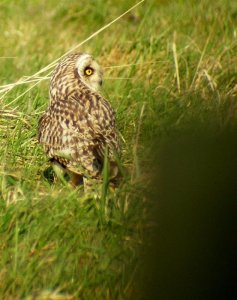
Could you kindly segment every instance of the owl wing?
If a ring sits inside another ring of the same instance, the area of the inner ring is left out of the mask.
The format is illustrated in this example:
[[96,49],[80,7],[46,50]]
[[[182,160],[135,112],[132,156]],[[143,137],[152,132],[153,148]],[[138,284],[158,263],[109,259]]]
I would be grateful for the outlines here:
[[119,141],[117,132],[115,126],[115,121],[114,112],[109,104],[102,98],[95,96],[82,103],[72,98],[65,101],[58,101],[52,104],[46,113],[41,117],[39,124],[39,140],[43,145],[46,152],[51,158],[56,158],[60,163],[64,165],[70,170],[77,173],[91,175],[96,177],[100,173],[106,146],[111,160],[115,151],[119,153]]
[[105,149],[107,146],[109,158],[111,159],[116,151],[117,155],[120,151],[120,145],[119,136],[116,128],[115,119],[115,113],[109,103],[99,95],[91,93],[88,97],[87,101],[83,102],[83,104],[80,103],[77,98],[71,99],[78,104],[78,108],[77,112],[74,126],[78,132],[81,132],[81,125],[85,122],[86,133],[88,133],[88,142],[92,139],[95,146],[94,150],[101,159],[103,159],[105,154]]

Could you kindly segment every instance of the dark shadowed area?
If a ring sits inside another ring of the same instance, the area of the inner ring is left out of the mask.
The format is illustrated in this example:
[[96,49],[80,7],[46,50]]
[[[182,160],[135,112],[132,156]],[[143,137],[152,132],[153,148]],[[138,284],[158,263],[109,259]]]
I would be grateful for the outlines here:
[[155,156],[156,171],[152,183],[152,204],[150,224],[154,228],[147,230],[144,245],[141,256],[143,259],[137,281],[138,283],[139,299],[233,299],[236,295],[234,270],[236,272],[236,266],[234,241],[236,237],[237,164],[237,129],[235,125],[220,129],[209,124],[194,120],[190,121],[189,125],[182,129],[170,132],[166,138],[158,141],[154,148],[158,150]]

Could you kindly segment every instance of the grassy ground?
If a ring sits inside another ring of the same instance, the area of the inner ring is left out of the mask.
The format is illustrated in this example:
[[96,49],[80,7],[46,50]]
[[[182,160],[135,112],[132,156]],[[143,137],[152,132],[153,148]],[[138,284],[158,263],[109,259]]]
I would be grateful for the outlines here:
[[[204,124],[214,123],[217,130],[235,122],[237,85],[236,81],[237,67],[236,49],[237,4],[233,1],[223,0],[204,1],[169,1],[147,1],[87,43],[79,50],[92,53],[105,69],[105,80],[103,93],[111,102],[117,113],[118,126],[124,138],[122,163],[131,171],[130,176],[117,192],[100,201],[92,200],[79,196],[77,192],[59,183],[51,185],[43,174],[49,163],[36,139],[37,122],[48,103],[48,79],[42,82],[21,97],[17,98],[29,85],[16,87],[0,101],[0,238],[0,299],[52,299],[56,299],[56,294],[66,295],[61,299],[126,299],[131,295],[134,285],[134,273],[137,267],[139,247],[142,243],[147,194],[140,194],[147,186],[151,164],[150,146],[155,136],[161,137],[185,127],[193,116]],[[0,24],[2,29],[0,39],[0,80],[2,85],[14,82],[24,76],[33,74],[59,57],[101,27],[135,4],[132,0],[120,1],[12,1],[0,2]]]

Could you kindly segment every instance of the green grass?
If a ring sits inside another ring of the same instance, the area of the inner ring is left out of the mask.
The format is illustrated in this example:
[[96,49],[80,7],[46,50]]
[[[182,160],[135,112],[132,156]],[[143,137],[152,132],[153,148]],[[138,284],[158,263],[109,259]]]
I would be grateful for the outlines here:
[[[237,70],[236,49],[237,4],[233,1],[223,0],[204,1],[171,1],[147,1],[87,43],[79,50],[92,53],[103,67],[133,64],[118,68],[106,68],[103,93],[116,110],[118,127],[125,140],[123,147],[122,162],[131,172],[116,193],[103,194],[102,201],[89,199],[61,183],[50,184],[43,174],[49,163],[36,137],[38,119],[48,104],[48,81],[44,81],[23,96],[14,100],[30,86],[18,86],[0,101],[0,293],[0,299],[39,299],[45,291],[54,292],[80,299],[128,299],[134,288],[134,276],[139,260],[139,248],[143,240],[148,193],[142,193],[147,187],[152,166],[150,149],[155,137],[161,138],[186,127],[194,116],[201,124],[214,126],[217,131],[236,121]],[[0,84],[4,85],[15,81],[24,76],[33,74],[62,55],[72,47],[134,5],[135,1],[54,1],[12,1],[0,2],[1,47],[0,52]]]

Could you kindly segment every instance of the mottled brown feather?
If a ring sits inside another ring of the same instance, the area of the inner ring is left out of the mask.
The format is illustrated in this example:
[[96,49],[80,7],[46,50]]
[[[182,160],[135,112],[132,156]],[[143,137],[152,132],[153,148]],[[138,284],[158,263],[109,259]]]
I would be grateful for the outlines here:
[[55,160],[65,168],[71,171],[87,177],[100,178],[104,158],[105,148],[107,147],[109,160],[114,166],[115,157],[120,151],[119,137],[116,129],[115,120],[115,113],[109,102],[104,99],[100,94],[90,89],[81,79],[76,69],[76,62],[81,54],[74,54],[68,56],[61,61],[56,68],[52,77],[50,87],[50,105],[39,121],[38,134],[39,141],[43,146],[45,151],[51,160]]

